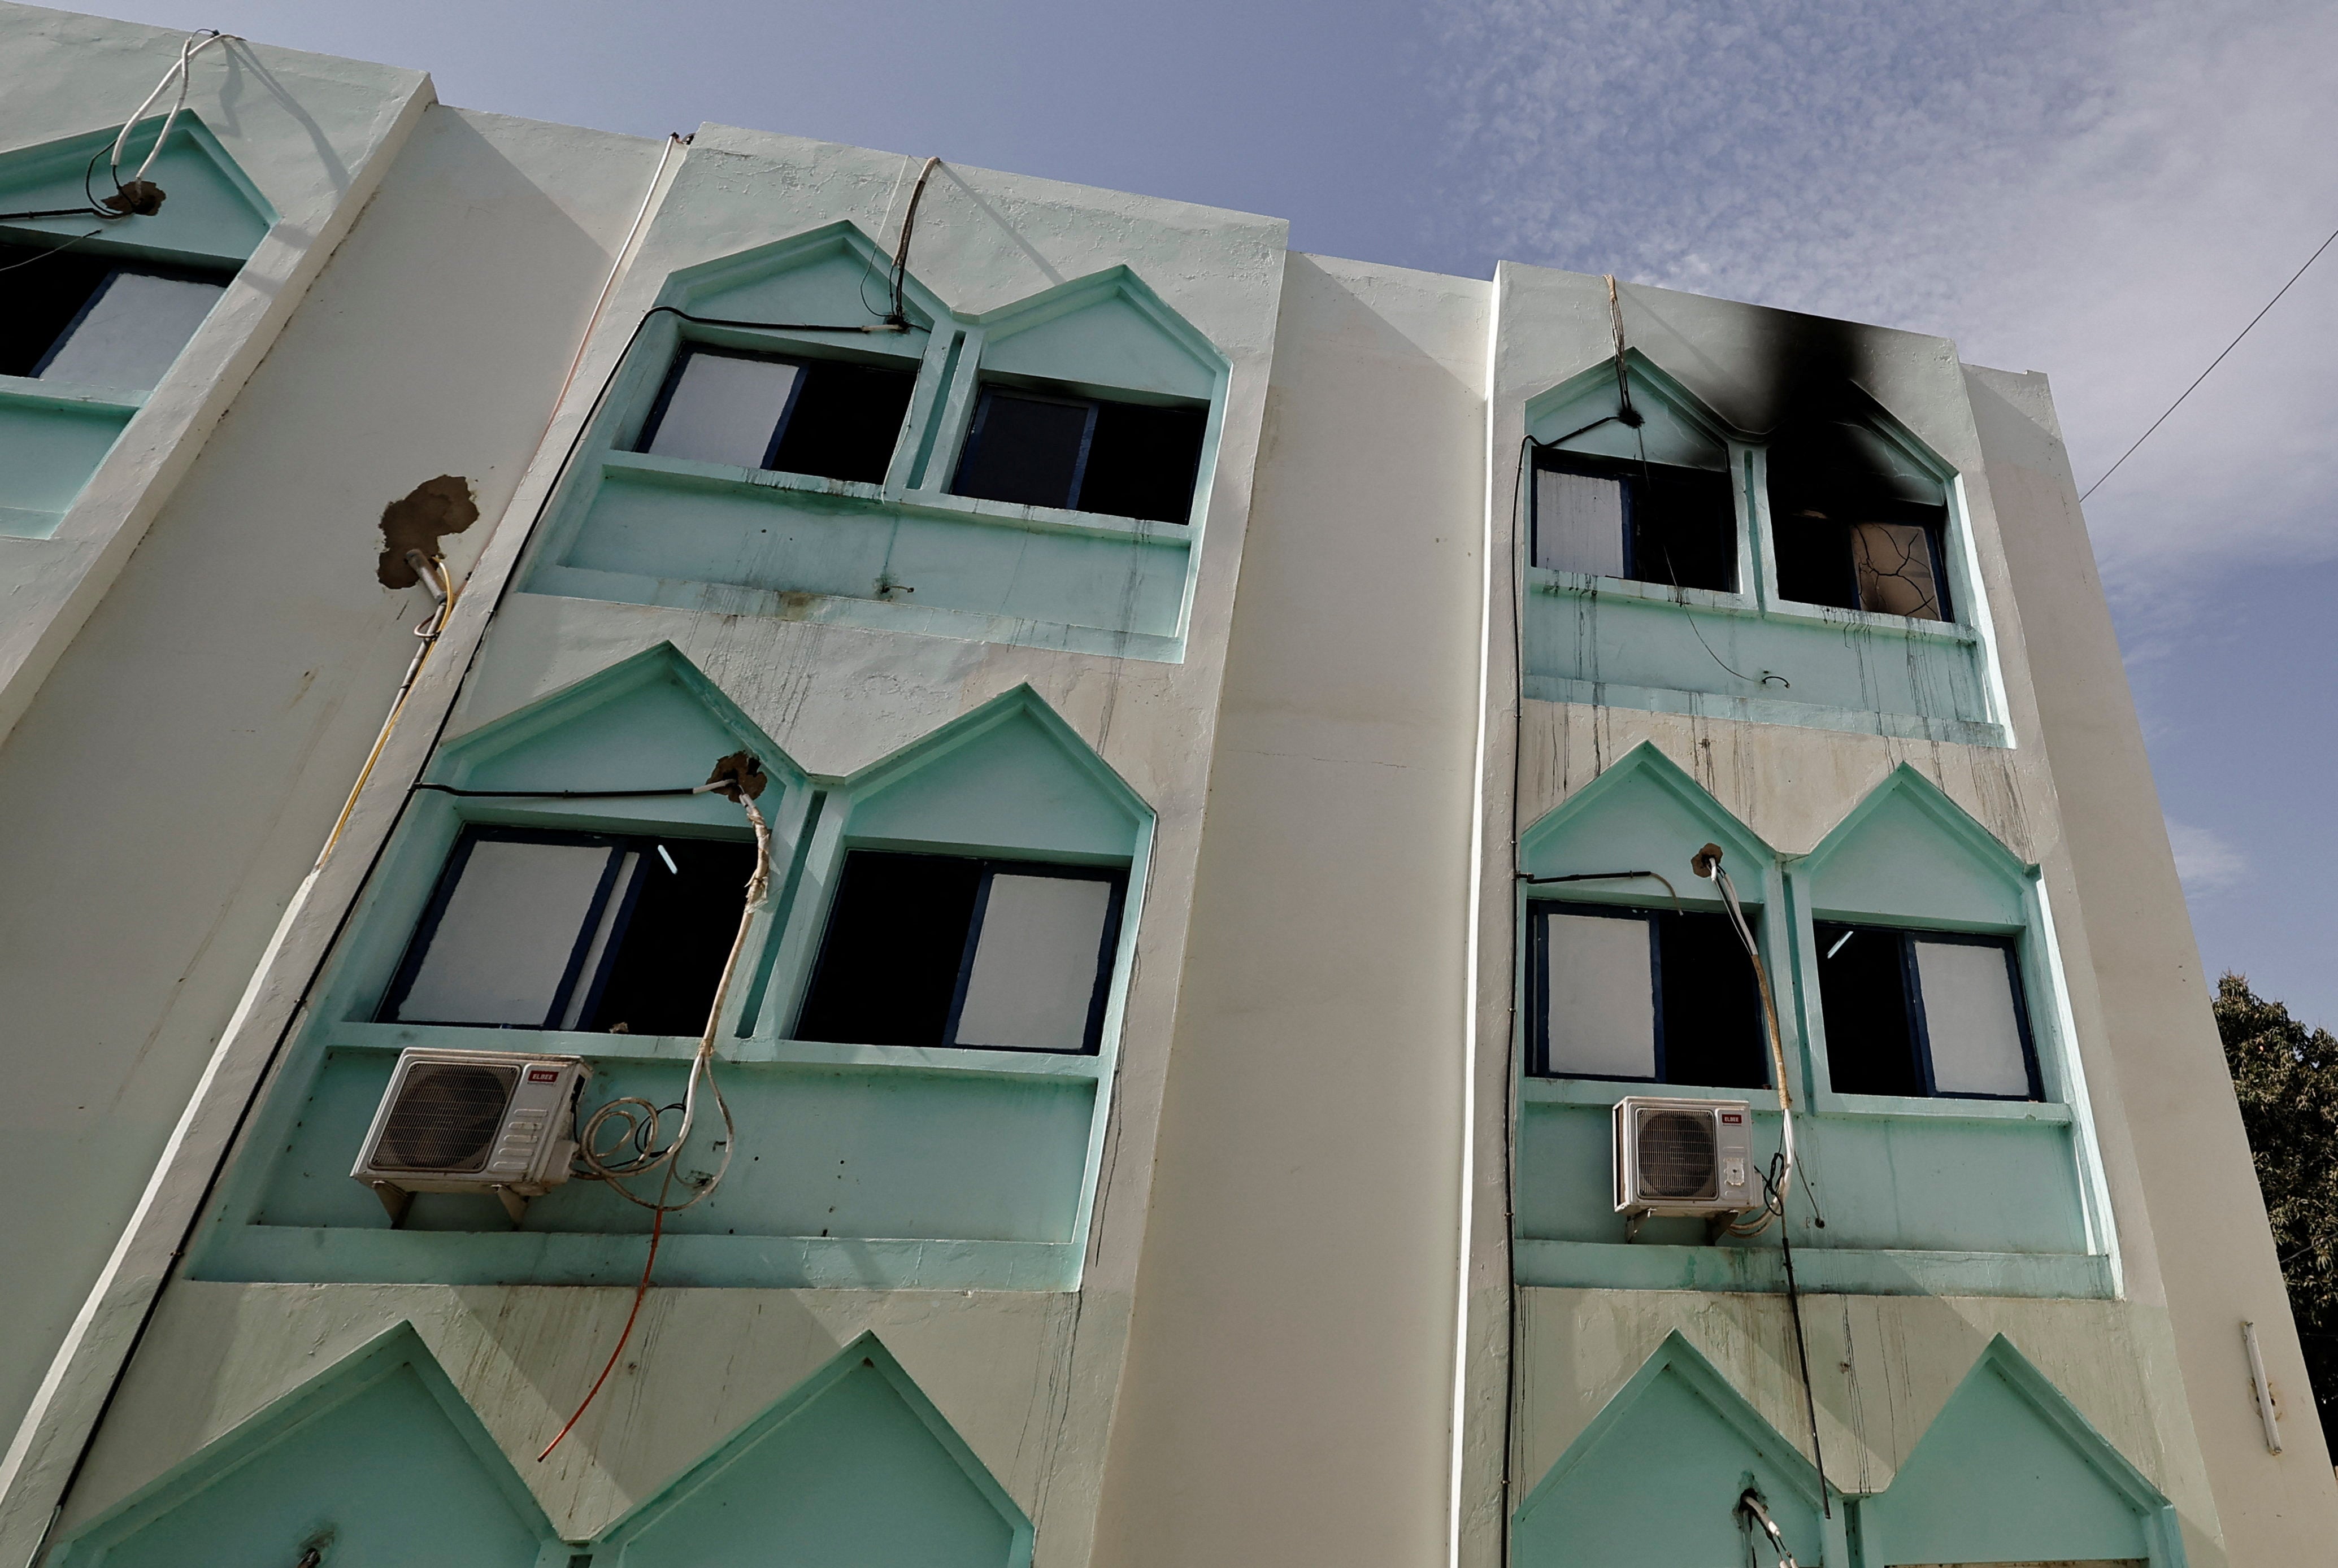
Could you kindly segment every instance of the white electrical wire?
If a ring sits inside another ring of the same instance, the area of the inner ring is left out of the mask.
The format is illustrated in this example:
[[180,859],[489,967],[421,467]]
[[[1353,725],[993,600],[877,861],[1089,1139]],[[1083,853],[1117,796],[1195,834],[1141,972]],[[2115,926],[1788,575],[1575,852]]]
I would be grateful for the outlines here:
[[[190,34],[182,44],[178,59],[124,123],[108,156],[110,173],[117,193],[126,185],[142,181],[161,152],[176,121],[184,109],[189,93],[191,62],[205,49],[237,38],[213,28]],[[177,96],[149,152],[129,181],[121,179],[121,162],[132,132],[160,96],[170,88],[175,78],[178,85]]]
[[1739,1497],[1737,1511],[1745,1522],[1744,1527],[1749,1532],[1756,1524],[1769,1540],[1777,1555],[1776,1568],[1799,1568],[1799,1564],[1787,1547],[1782,1531],[1773,1519],[1759,1494],[1750,1486]]
[[[588,1171],[634,1204],[663,1213],[680,1212],[711,1197],[726,1173],[735,1146],[735,1124],[713,1072],[720,1025],[732,983],[756,914],[766,903],[770,878],[770,828],[753,799],[728,777],[700,786],[698,792],[733,789],[756,834],[756,857],[734,942],[724,965],[686,1083],[680,1122],[671,1138],[660,1145],[661,1122],[665,1110],[643,1096],[620,1096],[599,1107],[579,1130],[577,1157]],[[668,1203],[681,1152],[696,1124],[701,1092],[711,1093],[723,1127],[720,1158],[713,1172],[690,1182],[696,1190],[683,1202]],[[663,1171],[656,1199],[644,1198],[629,1188],[625,1181]],[[612,1124],[619,1130],[614,1142],[607,1140]],[[629,1158],[623,1155],[629,1144],[638,1152]]]

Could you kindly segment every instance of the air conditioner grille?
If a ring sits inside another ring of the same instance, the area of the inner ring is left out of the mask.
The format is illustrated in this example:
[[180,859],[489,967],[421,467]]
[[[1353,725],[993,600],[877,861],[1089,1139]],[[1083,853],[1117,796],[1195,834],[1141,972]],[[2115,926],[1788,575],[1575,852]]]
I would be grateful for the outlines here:
[[1657,1109],[1643,1112],[1636,1136],[1640,1189],[1646,1197],[1668,1200],[1702,1200],[1716,1193],[1716,1139],[1710,1115]]
[[417,1064],[406,1078],[378,1142],[375,1162],[378,1168],[420,1171],[473,1171],[486,1166],[517,1077],[512,1068],[438,1063]]

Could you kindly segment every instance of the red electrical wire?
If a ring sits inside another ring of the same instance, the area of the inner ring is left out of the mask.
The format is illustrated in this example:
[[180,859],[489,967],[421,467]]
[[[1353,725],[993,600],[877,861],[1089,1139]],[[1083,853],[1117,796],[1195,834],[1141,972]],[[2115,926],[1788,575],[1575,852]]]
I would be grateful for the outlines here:
[[665,1209],[661,1206],[655,1210],[648,1253],[624,1328],[608,1361],[575,1411],[555,1436],[535,1458],[541,1464],[572,1431],[597,1395],[615,1367],[628,1341],[649,1286],[662,1234]]

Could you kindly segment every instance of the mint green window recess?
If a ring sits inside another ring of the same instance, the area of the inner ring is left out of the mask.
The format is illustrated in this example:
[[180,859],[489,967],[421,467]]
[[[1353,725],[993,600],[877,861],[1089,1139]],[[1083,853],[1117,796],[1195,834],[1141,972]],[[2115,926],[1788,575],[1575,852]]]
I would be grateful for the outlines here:
[[2175,1509],[2162,1492],[2093,1426],[2002,1335],[1993,1339],[1882,1493],[1855,1504],[1865,1564],[2018,1563],[2145,1563],[2155,1568],[2180,1568],[2186,1560]]
[[918,1568],[1021,1568],[1032,1559],[1032,1523],[873,1334],[864,1334],[763,1414],[609,1529],[591,1547],[597,1568],[699,1568],[720,1563],[803,1564],[805,1568],[911,1564]]
[[1677,1330],[1666,1338],[1565,1451],[1516,1511],[1511,1524],[1511,1561],[1519,1568],[1602,1568],[1627,1564],[1730,1565],[1748,1561],[1738,1503],[1749,1487],[1757,1494],[1803,1568],[1847,1563],[1840,1497],[1832,1498],[1833,1518],[1824,1515],[1825,1483],[1795,1445],[1773,1428]]
[[314,1547],[327,1563],[362,1563],[373,1568],[522,1568],[565,1561],[565,1552],[539,1505],[411,1327],[402,1323],[308,1384],[270,1405],[131,1497],[69,1533],[50,1561],[60,1568],[289,1568]]
[[[0,222],[0,267],[6,267],[6,309],[0,322],[0,535],[52,535],[113,446],[226,293],[236,273],[274,221],[274,211],[192,113],[182,114],[148,177],[166,192],[158,212],[108,220],[67,217]],[[84,205],[84,177],[92,158],[110,149],[118,127],[0,153],[0,211],[40,211]],[[133,132],[125,160],[142,163],[162,123],[159,115]]]

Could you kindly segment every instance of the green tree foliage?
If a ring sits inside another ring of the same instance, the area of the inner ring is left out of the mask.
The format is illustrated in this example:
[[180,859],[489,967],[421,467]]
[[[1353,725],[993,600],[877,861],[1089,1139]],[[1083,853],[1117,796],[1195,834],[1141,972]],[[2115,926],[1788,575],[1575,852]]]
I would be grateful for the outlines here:
[[2325,1436],[2338,1452],[2338,1036],[2293,1019],[2284,1004],[2257,996],[2241,975],[2222,975],[2214,1010],[2263,1192]]

